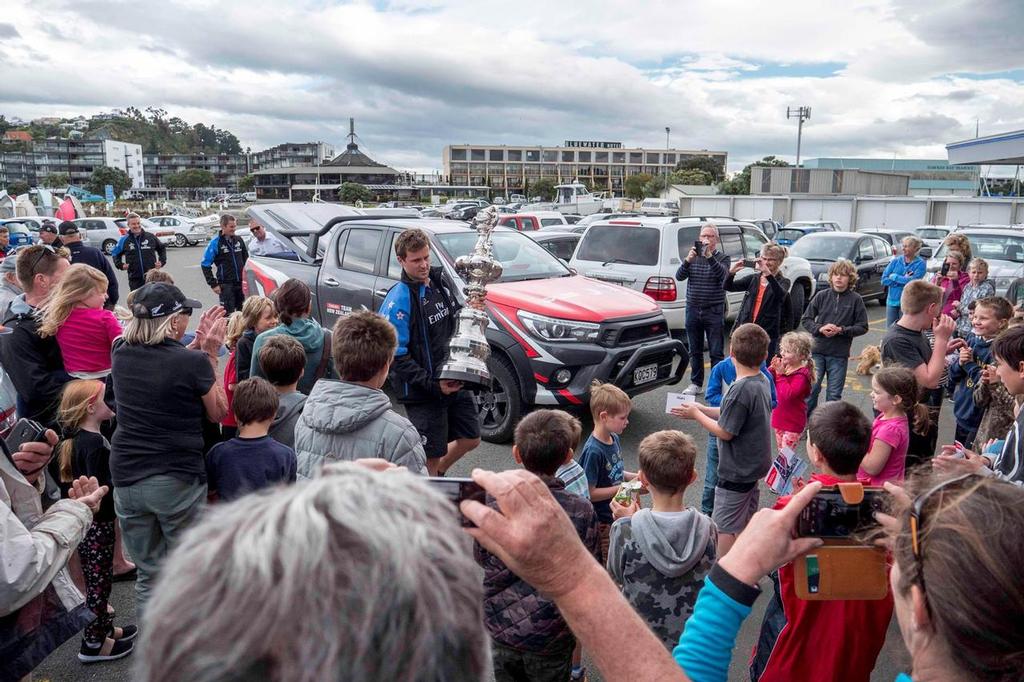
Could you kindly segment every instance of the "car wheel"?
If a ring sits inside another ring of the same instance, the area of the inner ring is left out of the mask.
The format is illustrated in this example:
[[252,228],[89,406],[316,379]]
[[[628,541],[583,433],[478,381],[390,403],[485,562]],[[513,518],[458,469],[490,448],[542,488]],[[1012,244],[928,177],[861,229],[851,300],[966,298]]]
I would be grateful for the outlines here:
[[177,233],[174,238],[174,242],[175,246],[180,248],[188,245],[188,241],[187,237],[183,234]]
[[482,440],[493,443],[504,443],[511,440],[516,425],[522,413],[523,406],[518,383],[515,376],[514,370],[504,358],[492,355],[487,362],[492,378],[491,390],[475,391],[480,418]]
[[886,306],[888,296],[888,292],[887,288],[883,288],[881,293],[876,299],[880,306]]
[[117,243],[113,240],[107,240],[102,243],[102,249],[105,254],[109,256],[111,255]]

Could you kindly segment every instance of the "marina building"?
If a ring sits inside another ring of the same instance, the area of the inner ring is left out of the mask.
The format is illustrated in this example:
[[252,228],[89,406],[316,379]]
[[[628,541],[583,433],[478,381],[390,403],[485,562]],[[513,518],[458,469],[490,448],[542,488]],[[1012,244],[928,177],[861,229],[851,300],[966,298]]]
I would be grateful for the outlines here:
[[199,152],[190,153],[148,154],[144,155],[144,166],[145,182],[148,187],[165,188],[168,177],[182,171],[197,169],[209,171],[214,177],[213,187],[232,190],[237,189],[239,181],[249,173],[250,167],[247,154],[207,154]]
[[50,138],[31,142],[19,150],[11,149],[0,152],[0,182],[6,185],[19,181],[27,182],[31,186],[42,185],[48,175],[56,173],[68,174],[71,185],[83,186],[87,183],[95,169],[104,166],[118,168],[126,172],[131,179],[133,189],[140,189],[146,186],[141,145],[109,139],[82,139]]
[[816,158],[803,161],[802,167],[810,169],[854,170],[905,175],[909,177],[908,194],[916,196],[937,195],[976,196],[979,186],[980,166],[969,164],[952,164],[944,159],[891,159],[869,158]]
[[251,158],[253,170],[310,166],[321,165],[335,156],[335,150],[333,145],[322,142],[307,142],[305,143],[283,143],[253,154]]

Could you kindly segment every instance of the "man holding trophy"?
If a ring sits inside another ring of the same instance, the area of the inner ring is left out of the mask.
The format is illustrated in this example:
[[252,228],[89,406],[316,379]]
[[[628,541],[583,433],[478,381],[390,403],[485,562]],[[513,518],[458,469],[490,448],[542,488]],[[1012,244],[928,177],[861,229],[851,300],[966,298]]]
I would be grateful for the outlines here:
[[388,377],[398,399],[405,407],[408,418],[420,434],[427,459],[428,475],[442,475],[451,466],[480,443],[480,427],[478,411],[474,398],[463,381],[442,377],[449,357],[449,346],[462,317],[481,315],[486,320],[481,296],[469,299],[473,309],[459,315],[461,307],[456,294],[456,288],[441,266],[431,267],[430,243],[427,234],[419,229],[409,229],[399,235],[394,244],[397,258],[403,269],[401,280],[390,289],[379,310],[397,330],[398,346]]

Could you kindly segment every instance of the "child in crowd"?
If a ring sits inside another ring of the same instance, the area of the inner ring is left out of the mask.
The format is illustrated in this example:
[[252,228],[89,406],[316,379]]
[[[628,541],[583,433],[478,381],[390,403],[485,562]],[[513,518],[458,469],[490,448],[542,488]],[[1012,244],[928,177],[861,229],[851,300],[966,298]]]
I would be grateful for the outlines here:
[[632,406],[629,396],[617,386],[595,380],[591,385],[590,407],[594,422],[594,430],[585,443],[580,454],[580,463],[586,474],[590,497],[598,520],[601,543],[601,563],[607,562],[610,529],[613,519],[610,502],[624,480],[630,481],[636,477],[636,473],[625,471],[620,448],[620,436],[628,424],[628,419]]
[[56,336],[67,372],[72,376],[83,379],[103,378],[109,375],[111,367],[111,347],[115,339],[121,335],[122,329],[114,313],[103,308],[106,301],[108,282],[103,272],[86,264],[81,263],[70,266],[43,308],[43,316],[38,331],[40,337]]
[[[816,377],[807,406],[809,413],[817,406],[822,385],[827,375],[826,401],[840,400],[844,389],[853,338],[866,334],[868,330],[867,312],[862,298],[853,288],[859,278],[855,267],[849,260],[839,259],[828,268],[828,280],[831,288],[819,290],[811,300],[801,319],[802,327],[813,336],[812,356]],[[922,260],[921,275],[924,270]]]
[[238,426],[238,436],[216,445],[207,454],[206,468],[210,496],[225,501],[231,501],[251,492],[283,482],[296,482],[296,458],[294,450],[269,438],[268,431],[278,409],[278,394],[265,379],[251,378],[236,385],[233,407]]
[[[1019,400],[1009,393],[997,375],[994,357],[992,363],[982,368],[981,379],[976,385],[974,391],[975,404],[984,411],[975,439],[976,449],[980,450],[991,441],[1003,439],[1013,424],[1016,416]],[[1010,320],[1009,329],[1021,325],[1021,319],[1014,317]]]
[[[720,407],[723,397],[737,378],[736,367],[732,357],[726,357],[712,368],[705,394],[706,404],[711,407]],[[707,461],[703,486],[701,506],[703,514],[711,516],[714,508],[714,491],[718,478],[718,468],[719,454],[718,439],[709,433],[706,451]],[[771,393],[771,406],[773,410],[776,406],[777,400],[775,384],[766,364],[762,363],[760,370],[769,380],[769,385]]]
[[228,317],[225,332],[225,345],[230,353],[222,378],[227,404],[227,412],[220,422],[221,437],[217,440],[226,440],[234,437],[237,433],[237,423],[232,409],[234,389],[237,383],[236,343],[243,330],[243,318],[241,312],[236,311]]
[[905,473],[906,455],[909,444],[911,420],[917,433],[927,431],[929,416],[927,406],[918,403],[919,390],[913,372],[904,367],[890,367],[879,370],[872,378],[871,400],[874,409],[878,414],[872,426],[870,448],[863,458],[857,477],[864,485],[881,486],[887,481],[898,482],[903,480]]
[[1006,299],[992,296],[975,301],[973,315],[971,315],[973,333],[966,337],[966,346],[962,347],[949,365],[949,382],[953,389],[954,413],[956,424],[955,438],[968,448],[973,447],[977,431],[985,409],[974,401],[974,389],[981,382],[983,368],[992,362],[991,345],[997,335],[1006,329],[1014,311]]
[[961,251],[950,250],[946,255],[943,265],[946,272],[937,272],[933,277],[933,283],[941,287],[943,291],[943,301],[941,313],[955,318],[965,288],[971,280],[966,270],[966,258]]
[[[793,562],[778,569],[772,599],[767,608],[750,666],[750,679],[755,682],[791,682],[797,680],[828,680],[832,682],[867,682],[886,637],[893,609],[891,590],[882,600],[801,600],[796,595]],[[855,481],[857,472],[868,446],[871,430],[869,422],[860,409],[847,402],[828,402],[815,410],[808,423],[807,454],[816,472],[810,479],[828,486]],[[782,496],[775,505],[776,509],[784,507],[791,498]]]
[[775,434],[776,447],[780,450],[784,448],[795,449],[806,424],[807,416],[807,399],[814,383],[814,371],[810,361],[811,349],[813,342],[812,336],[806,332],[789,332],[782,337],[779,347],[780,355],[772,360],[770,371],[777,391],[778,403],[772,412],[771,424]]
[[160,282],[174,285],[175,282],[172,276],[165,269],[159,268],[155,268],[148,271],[145,276],[144,281],[146,284]]
[[637,612],[670,651],[677,645],[685,623],[691,613],[705,576],[716,561],[717,530],[709,517],[695,509],[685,507],[683,500],[685,490],[696,478],[694,466],[696,447],[691,437],[678,431],[665,430],[648,435],[639,444],[639,478],[654,499],[651,508],[624,507],[612,501],[613,512],[619,517],[612,526],[608,564],[609,572]]
[[289,336],[281,335],[269,338],[260,351],[258,360],[261,371],[278,393],[279,401],[278,410],[268,434],[275,440],[289,447],[294,447],[295,426],[301,416],[307,397],[296,389],[304,370],[306,359],[305,351],[300,342]]
[[761,373],[760,366],[766,359],[769,345],[769,335],[757,324],[747,323],[734,329],[730,342],[730,354],[736,365],[737,379],[724,398],[720,408],[690,403],[672,409],[672,414],[683,418],[694,419],[712,435],[718,438],[720,450],[714,508],[712,517],[720,533],[718,544],[719,556],[724,556],[758,508],[759,495],[758,482],[769,472],[772,457],[771,402],[770,380]]
[[372,311],[358,311],[340,318],[333,328],[331,354],[340,380],[320,379],[314,384],[295,428],[295,445],[299,460],[299,474],[305,478],[315,478],[327,461],[378,457],[407,468],[414,473],[426,473],[426,458],[419,432],[408,419],[394,411],[389,398],[381,389],[387,378],[397,345],[396,330],[386,319]]
[[58,460],[61,481],[67,484],[81,476],[95,477],[99,483],[110,488],[78,549],[86,586],[86,605],[96,618],[85,628],[78,657],[81,662],[88,663],[119,659],[132,653],[137,628],[133,626],[115,627],[113,612],[108,606],[113,577],[116,521],[113,494],[113,486],[109,465],[110,445],[100,432],[100,423],[113,417],[113,413],[103,399],[105,384],[98,380],[74,380],[65,385],[60,404],[60,421],[68,438],[58,446]]
[[571,451],[565,463],[560,466],[556,472],[555,476],[564,482],[567,491],[588,499],[590,493],[585,471],[575,459],[574,454],[578,451],[582,435],[582,425],[579,419],[566,412],[560,412],[566,421],[571,433]]
[[965,339],[972,331],[971,304],[976,301],[996,295],[994,283],[988,278],[989,268],[987,261],[981,258],[974,258],[970,263],[968,268],[969,282],[964,288],[954,316],[957,324],[957,336]]
[[[527,682],[563,682],[569,678],[575,639],[555,604],[518,576],[496,556],[475,543],[474,556],[484,571],[484,621],[492,640],[492,656],[495,680],[502,682],[513,680]],[[521,420],[515,430],[513,456],[525,469],[541,477],[574,526],[579,537],[590,552],[597,556],[599,549],[597,518],[592,504],[577,495],[567,492],[563,483],[554,475],[571,451],[572,433],[566,418],[559,411],[543,409],[532,412]],[[491,498],[489,504],[496,509],[497,503]]]
[[237,311],[229,317],[225,337],[225,345],[230,353],[224,372],[223,380],[228,403],[228,413],[221,422],[223,438],[227,439],[233,437],[238,429],[231,409],[235,385],[249,377],[253,344],[257,335],[277,325],[276,310],[272,301],[268,297],[254,296],[245,300],[241,311]]

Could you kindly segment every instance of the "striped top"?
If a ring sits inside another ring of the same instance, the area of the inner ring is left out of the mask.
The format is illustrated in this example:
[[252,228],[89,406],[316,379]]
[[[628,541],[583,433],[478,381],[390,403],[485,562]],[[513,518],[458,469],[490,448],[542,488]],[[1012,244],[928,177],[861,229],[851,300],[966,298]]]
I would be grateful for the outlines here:
[[574,460],[562,465],[556,472],[555,476],[565,484],[565,489],[569,492],[585,499],[589,499],[589,484],[584,470],[580,464]]

